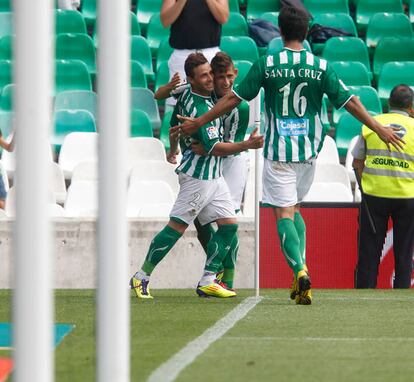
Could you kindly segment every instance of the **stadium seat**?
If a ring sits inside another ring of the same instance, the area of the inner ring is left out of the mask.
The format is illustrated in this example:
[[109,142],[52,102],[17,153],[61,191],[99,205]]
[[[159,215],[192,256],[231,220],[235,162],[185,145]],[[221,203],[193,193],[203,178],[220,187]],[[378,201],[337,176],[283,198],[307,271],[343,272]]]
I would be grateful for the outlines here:
[[414,89],[414,62],[388,62],[383,66],[378,79],[378,94],[382,104],[383,109],[387,109],[388,105],[388,99],[390,95],[392,88],[397,85],[402,84],[406,84]]
[[229,14],[229,18],[228,20],[222,27],[222,36],[248,36],[248,27],[245,19],[240,13],[236,13],[232,12]]
[[[159,67],[156,74],[155,89],[156,92],[159,88],[159,87],[164,85],[169,82],[169,70],[168,63],[164,61]],[[163,101],[162,104],[166,100],[161,100]]]
[[55,66],[56,70],[55,75],[55,94],[58,94],[59,92],[71,90],[84,90],[91,91],[92,87],[91,78],[86,65],[84,62],[77,60],[56,60]]
[[331,128],[329,120],[328,107],[328,105],[327,107],[329,101],[326,95],[325,94],[322,100],[322,105],[320,117],[323,128],[327,131]]
[[[5,140],[14,130],[15,117],[14,113],[10,112],[3,112],[1,113],[0,114],[0,130],[3,137]],[[3,152],[5,151],[4,149]]]
[[152,91],[148,89],[144,88],[131,88],[131,109],[139,109],[145,111],[150,119],[152,125],[154,130],[158,130],[161,126],[161,122],[158,107]]
[[279,0],[253,0],[247,2],[246,13],[246,17],[248,21],[252,20],[253,19],[260,18],[261,15],[266,12],[274,12],[279,11],[280,3],[279,5]]
[[348,86],[370,86],[371,82],[369,76],[369,74],[365,66],[360,62],[350,62],[338,61],[331,64],[332,67],[338,75],[339,78]]
[[246,60],[251,62],[255,62],[259,57],[258,50],[256,44],[253,39],[247,36],[223,36],[221,40],[220,49],[225,52],[231,56],[233,60]]
[[315,173],[313,181],[317,183],[330,183],[334,182],[343,184],[343,185],[351,190],[351,184],[349,176],[347,171],[345,167],[340,164],[326,163],[317,163],[315,167]]
[[339,164],[340,162],[338,153],[335,142],[332,137],[326,135],[323,144],[322,148],[317,158],[317,164],[324,163]]
[[236,78],[235,83],[236,85],[242,81],[249,71],[252,65],[252,63],[248,61],[242,60],[240,61],[238,61],[234,62],[235,68],[239,69],[238,70],[238,74]]
[[377,80],[380,73],[383,65],[388,62],[397,61],[401,62],[404,61],[414,61],[414,39],[406,38],[399,38],[387,37],[380,40],[374,53],[373,66],[373,70],[375,79]]
[[365,33],[371,17],[377,13],[381,12],[398,13],[403,13],[403,9],[402,5],[401,0],[358,0],[356,11],[356,21],[357,27],[359,32]]
[[[276,54],[284,49],[284,46],[283,41],[281,37],[274,37],[269,43],[267,49],[267,54],[270,55]],[[311,48],[308,41],[304,39],[303,44],[304,48],[309,52],[312,52]]]
[[55,28],[56,34],[63,33],[81,33],[85,34],[87,33],[85,21],[81,13],[75,10],[71,10],[55,9],[55,24],[56,22]]
[[369,49],[373,52],[380,40],[385,37],[393,37],[398,38],[402,37],[413,38],[413,33],[409,18],[404,13],[377,13],[371,17],[368,26],[366,36],[366,43]]
[[0,12],[11,12],[11,4],[12,0],[0,0]]
[[304,5],[313,16],[315,16],[321,13],[342,13],[349,14],[348,0],[304,0]]
[[5,86],[12,83],[13,82],[12,77],[12,62],[9,60],[0,60],[0,95],[4,86]]
[[87,132],[91,133],[96,132],[95,120],[93,116],[89,111],[83,110],[60,110],[55,113],[54,118],[54,133],[52,134],[51,143],[59,150],[65,138],[69,133],[76,132]]
[[229,0],[229,11],[231,12],[235,12],[240,13],[240,9],[239,2],[238,0]]
[[139,0],[137,7],[137,15],[138,21],[140,25],[142,33],[146,36],[147,32],[148,25],[152,16],[157,13],[159,13],[162,5],[162,0]]
[[84,17],[86,24],[89,29],[93,29],[95,25],[97,13],[96,2],[98,0],[82,0],[82,13]]
[[[369,86],[350,86],[349,88],[351,93],[359,97],[361,102],[365,107],[366,109],[374,114],[382,113],[382,109],[381,104],[377,91],[373,88]],[[332,121],[335,126],[338,124],[339,120],[343,114],[348,112],[343,108],[339,110],[333,108],[332,115]]]
[[73,170],[79,163],[86,162],[96,162],[98,159],[98,134],[95,132],[74,132],[66,135],[63,141],[58,160],[60,166],[64,173],[65,179],[71,179]]
[[278,20],[279,12],[264,12],[264,13],[260,15],[260,18],[270,22],[271,23],[275,26],[278,27]]
[[[359,136],[354,136],[348,143],[348,147],[347,149],[345,163],[345,167],[347,170],[351,183],[354,184],[356,183],[356,179],[352,164],[354,158],[352,154],[352,152],[359,138]],[[357,185],[355,185],[356,189]]]
[[127,144],[127,159],[131,168],[136,161],[149,160],[155,160],[166,161],[166,156],[164,147],[160,140],[155,138],[139,137],[129,138]]
[[50,187],[53,192],[55,197],[56,203],[63,204],[66,199],[66,188],[64,175],[62,170],[59,165],[55,162],[50,162],[49,166],[50,168]]
[[362,133],[361,132],[362,123],[350,114],[351,113],[345,112],[340,118],[338,123],[336,127],[335,139],[338,152],[340,157],[344,157],[346,155],[350,141],[356,136]]
[[354,201],[352,190],[341,183],[336,182],[324,183],[318,183],[314,182],[310,188],[308,194],[304,197],[303,202],[315,202],[320,203],[327,202],[336,203],[345,202],[350,203]]
[[13,99],[13,95],[15,90],[16,85],[14,84],[7,84],[3,89],[1,94],[0,103],[0,110],[2,111],[9,112],[13,111],[13,107],[12,103]]
[[[165,181],[136,181],[138,182],[131,183],[128,189],[127,200],[127,216],[130,217],[167,217],[174,203],[174,194],[170,186]],[[140,211],[145,207],[145,215]],[[154,214],[159,215],[161,212],[161,216],[155,216]]]
[[54,105],[54,111],[56,112],[60,110],[88,110],[94,117],[97,121],[97,95],[95,92],[87,90],[71,90],[61,92],[56,95]]
[[161,42],[159,48],[157,52],[156,61],[156,68],[157,72],[160,66],[163,62],[168,62],[169,59],[173,51],[173,49],[169,44],[169,38],[164,38]]
[[90,74],[96,74],[96,58],[95,49],[93,41],[90,36],[83,34],[69,34],[61,34],[57,35],[56,40],[56,59],[67,60],[79,60],[85,63],[87,67]]
[[370,74],[370,78],[372,77],[367,47],[362,39],[355,37],[331,37],[326,43],[323,52],[322,56],[326,59],[331,63],[335,61],[354,61],[361,62],[367,69]]
[[91,181],[98,182],[99,178],[98,167],[98,163],[95,159],[95,161],[87,161],[81,162],[75,165],[72,172],[71,181],[71,185],[75,182],[82,181]]
[[141,87],[145,88],[148,86],[147,81],[146,74],[145,76],[144,70],[141,65],[138,61],[131,60],[130,62],[131,66],[130,69],[131,87]]
[[162,120],[162,124],[160,130],[160,139],[164,146],[167,152],[170,148],[169,134],[170,126],[170,121],[173,113],[174,112],[170,111],[165,113]]
[[65,212],[68,217],[96,217],[98,210],[98,182],[90,182],[80,181],[74,183],[69,186],[67,193],[67,197],[64,206]]
[[178,194],[179,188],[178,177],[175,171],[174,165],[164,161],[144,160],[142,161],[137,161],[134,165],[131,170],[130,179],[130,184],[133,184],[139,181],[164,181],[170,186],[176,196]]
[[147,29],[147,41],[151,51],[153,57],[157,56],[157,52],[160,44],[165,38],[169,37],[170,28],[164,28],[161,22],[160,15],[158,12],[151,17]]
[[13,13],[11,12],[3,12],[1,13],[0,14],[0,38],[4,36],[11,35],[14,33],[13,30]]
[[0,59],[3,60],[12,60],[13,58],[13,40],[14,36],[10,35],[8,35],[0,38]]
[[130,119],[130,137],[153,137],[153,132],[151,122],[146,112],[140,110],[134,109],[136,110],[131,110]]
[[152,66],[152,61],[151,52],[147,42],[145,38],[141,36],[131,36],[131,60],[138,61],[141,65],[147,78],[147,82],[154,82],[154,74]]

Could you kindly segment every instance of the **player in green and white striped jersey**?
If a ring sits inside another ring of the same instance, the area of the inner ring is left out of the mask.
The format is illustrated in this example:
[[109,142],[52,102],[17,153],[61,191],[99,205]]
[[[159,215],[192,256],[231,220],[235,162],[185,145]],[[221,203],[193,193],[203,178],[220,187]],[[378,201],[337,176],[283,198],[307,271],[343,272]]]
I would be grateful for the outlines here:
[[337,108],[344,107],[358,119],[377,133],[382,140],[397,147],[401,145],[401,140],[395,132],[387,129],[372,118],[356,97],[352,97],[346,88],[326,61],[306,52],[303,46],[309,23],[308,16],[304,11],[290,7],[283,7],[279,15],[279,27],[285,46],[282,52],[262,57],[256,62],[240,85],[230,94],[222,98],[214,108],[200,118],[192,119],[183,117],[184,123],[180,128],[186,133],[191,133],[209,121],[214,119],[233,108],[243,100],[251,100],[258,94],[261,87],[265,89],[266,117],[266,127],[264,153],[263,186],[263,202],[274,208],[282,249],[288,264],[294,272],[294,283],[291,296],[299,304],[310,304],[312,299],[310,288],[310,280],[305,262],[306,228],[299,211],[299,203],[309,190],[314,174],[314,161],[321,147],[325,133],[320,122],[320,112],[323,93],[327,94],[330,100]]
[[[207,258],[203,276],[197,288],[197,293],[201,296],[231,297],[236,295],[234,291],[224,288],[215,280],[217,271],[229,250],[237,230],[237,223],[230,194],[226,183],[221,175],[221,161],[219,157],[233,154],[251,148],[258,148],[263,146],[263,137],[258,137],[255,131],[246,142],[226,143],[220,141],[221,120],[216,121],[205,125],[189,138],[182,138],[181,143],[184,158],[177,169],[179,176],[180,190],[176,201],[170,214],[170,220],[167,225],[152,241],[142,268],[131,278],[131,287],[136,293],[138,298],[152,298],[148,289],[149,278],[154,268],[166,255],[185,231],[189,224],[197,217],[202,225],[215,221],[218,227],[207,247]],[[179,112],[189,116],[196,117],[213,107],[211,96],[213,89],[213,79],[210,65],[202,54],[196,53],[188,56],[185,65],[185,70],[192,89],[186,90],[179,98],[175,109],[174,116]],[[191,145],[194,140],[201,144],[207,156],[195,154]],[[174,153],[177,141],[173,139],[171,149]]]

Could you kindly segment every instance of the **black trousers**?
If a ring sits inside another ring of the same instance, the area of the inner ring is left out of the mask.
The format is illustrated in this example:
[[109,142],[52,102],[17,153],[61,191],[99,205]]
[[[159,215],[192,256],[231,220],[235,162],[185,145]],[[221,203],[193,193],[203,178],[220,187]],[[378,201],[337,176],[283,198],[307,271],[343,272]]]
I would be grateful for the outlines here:
[[360,214],[359,247],[358,260],[355,277],[355,284],[356,288],[375,288],[377,284],[378,267],[380,263],[380,259],[386,235],[389,217],[391,217],[393,222],[393,245],[395,264],[395,273],[394,288],[410,288],[413,265],[414,241],[414,199],[397,199],[383,198],[365,195],[366,200],[368,205],[377,231],[376,235],[372,232],[365,208],[361,202]]

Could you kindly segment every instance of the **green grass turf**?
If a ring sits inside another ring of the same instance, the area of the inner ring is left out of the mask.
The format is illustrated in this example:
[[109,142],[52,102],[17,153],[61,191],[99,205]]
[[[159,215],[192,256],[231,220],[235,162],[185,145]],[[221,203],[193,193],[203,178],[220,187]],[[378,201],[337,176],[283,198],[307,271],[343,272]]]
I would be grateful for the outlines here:
[[[412,381],[414,373],[414,296],[412,290],[392,291],[314,290],[314,304],[310,306],[297,306],[289,299],[287,290],[262,290],[263,300],[239,323],[180,374],[177,381],[209,381],[217,379],[231,381],[291,381],[295,380],[320,381]],[[227,313],[252,292],[241,290],[237,299],[222,300],[197,298],[192,290],[153,290],[155,299],[150,301],[137,301],[131,296],[131,381],[145,381],[152,371]],[[95,377],[95,300],[93,291],[56,291],[56,322],[73,323],[77,326],[63,341],[56,351],[56,381],[93,381]],[[10,321],[10,291],[0,291],[0,321]]]

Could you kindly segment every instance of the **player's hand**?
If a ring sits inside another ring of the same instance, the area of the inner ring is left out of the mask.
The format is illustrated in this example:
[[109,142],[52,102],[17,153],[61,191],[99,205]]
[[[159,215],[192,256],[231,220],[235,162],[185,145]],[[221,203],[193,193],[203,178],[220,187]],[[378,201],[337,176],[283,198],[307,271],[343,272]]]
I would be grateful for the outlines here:
[[177,156],[178,152],[173,153],[175,152],[168,151],[166,155],[167,159],[168,162],[172,164],[177,164]]
[[255,149],[262,148],[264,143],[264,138],[262,135],[258,135],[258,128],[255,128],[249,137],[247,141],[248,143],[249,149]]
[[200,142],[196,141],[192,142],[192,147],[191,147],[193,152],[198,155],[203,156],[207,156],[208,154],[204,149]]
[[180,85],[181,81],[181,79],[178,72],[176,72],[171,79],[168,84],[168,85],[172,92],[176,87]]
[[400,151],[404,148],[405,142],[397,133],[401,129],[397,127],[389,127],[381,126],[377,133],[379,137],[387,146],[388,150],[391,150],[390,144],[391,145],[397,150]]
[[169,132],[170,142],[172,141],[177,143],[181,136],[181,132],[180,129],[175,129],[171,128]]
[[182,124],[173,127],[172,129],[177,129],[177,130],[181,129],[182,134],[185,135],[191,135],[195,133],[198,129],[200,127],[198,123],[198,119],[197,118],[187,117],[179,115],[177,115],[177,117],[181,122],[182,120]]

